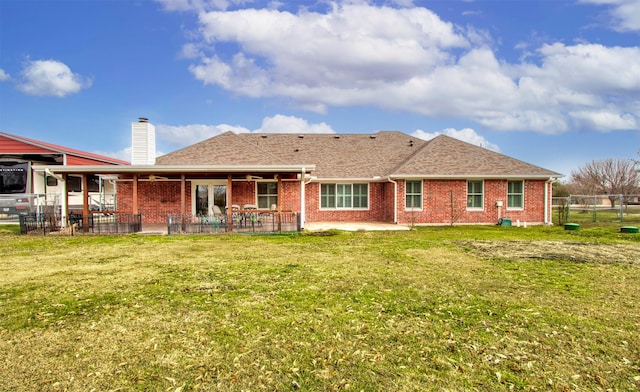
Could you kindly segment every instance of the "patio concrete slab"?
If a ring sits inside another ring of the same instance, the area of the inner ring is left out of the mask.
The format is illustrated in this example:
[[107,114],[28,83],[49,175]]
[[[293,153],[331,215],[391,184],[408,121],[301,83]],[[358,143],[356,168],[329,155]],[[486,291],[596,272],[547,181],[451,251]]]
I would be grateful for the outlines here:
[[305,230],[312,231],[321,231],[333,229],[348,231],[389,231],[410,230],[409,226],[390,223],[378,222],[310,222],[305,224]]
[[[390,223],[378,222],[310,222],[305,225],[305,230],[310,231],[324,231],[333,229],[347,231],[395,231],[410,230],[409,226]],[[142,230],[137,234],[167,235],[167,224],[142,224]]]

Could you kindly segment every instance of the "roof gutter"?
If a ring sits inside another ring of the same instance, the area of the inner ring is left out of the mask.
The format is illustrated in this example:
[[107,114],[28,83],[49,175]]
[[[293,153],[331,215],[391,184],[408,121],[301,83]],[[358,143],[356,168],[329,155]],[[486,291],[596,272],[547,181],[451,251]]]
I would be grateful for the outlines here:
[[33,165],[34,171],[48,171],[58,173],[70,173],[79,174],[83,173],[102,174],[125,174],[148,173],[183,173],[187,172],[196,173],[218,172],[233,173],[240,173],[253,172],[258,173],[265,172],[285,172],[298,173],[304,170],[308,172],[315,170],[315,165],[93,165],[83,166],[79,165],[69,166],[65,166]]
[[472,178],[493,179],[515,178],[520,179],[532,179],[547,180],[550,178],[556,178],[564,176],[558,173],[553,173],[558,175],[550,177],[549,174],[534,175],[528,174],[500,174],[490,175],[469,173],[471,174],[442,175],[425,175],[413,174],[409,175],[395,174],[388,176],[388,178],[403,179],[468,179]]
[[544,200],[544,223],[547,224],[553,224],[552,219],[550,221],[549,216],[549,187],[553,188],[552,187],[554,183],[558,181],[558,179],[553,177],[549,177],[545,185]]

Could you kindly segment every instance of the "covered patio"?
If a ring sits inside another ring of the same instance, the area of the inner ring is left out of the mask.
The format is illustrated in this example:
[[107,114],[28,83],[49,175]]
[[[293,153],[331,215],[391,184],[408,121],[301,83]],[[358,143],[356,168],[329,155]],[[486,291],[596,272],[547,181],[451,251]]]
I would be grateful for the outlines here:
[[[163,225],[171,230],[168,219],[180,217],[182,227],[188,224],[217,222],[217,228],[228,232],[237,231],[250,225],[253,230],[263,227],[268,216],[271,224],[278,223],[277,229],[281,230],[283,221],[290,222],[294,213],[298,229],[304,228],[305,216],[305,186],[315,165],[245,165],[239,166],[197,165],[193,166],[177,165],[123,165],[119,166],[37,166],[33,169],[56,177],[62,185],[60,200],[60,216],[65,217],[60,224],[64,228],[70,224],[69,217],[72,213],[81,218],[82,231],[89,231],[91,211],[86,183],[88,176],[97,176],[116,184],[116,202],[113,211],[104,211],[105,214],[141,214],[142,228]],[[79,176],[83,182],[82,211],[71,211],[68,201],[70,196],[66,186],[66,180],[69,175]]]

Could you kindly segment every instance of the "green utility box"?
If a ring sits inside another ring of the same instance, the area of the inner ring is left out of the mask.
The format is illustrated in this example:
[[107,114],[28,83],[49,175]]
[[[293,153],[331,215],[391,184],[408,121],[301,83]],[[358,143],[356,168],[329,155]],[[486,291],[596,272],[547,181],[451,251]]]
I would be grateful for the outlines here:
[[564,226],[564,230],[570,230],[572,231],[579,230],[580,226],[579,224],[573,223],[566,223]]
[[512,220],[508,218],[500,218],[498,224],[501,226],[512,226]]
[[624,226],[620,228],[620,232],[625,233],[639,233],[639,228],[635,226]]

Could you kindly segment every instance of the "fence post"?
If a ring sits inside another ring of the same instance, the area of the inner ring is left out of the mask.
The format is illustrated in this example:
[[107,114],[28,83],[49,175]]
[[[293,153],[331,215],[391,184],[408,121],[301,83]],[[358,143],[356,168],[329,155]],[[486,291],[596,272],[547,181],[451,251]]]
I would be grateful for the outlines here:
[[619,197],[620,218],[621,223],[624,219],[623,199],[623,195],[621,194],[617,196]]

